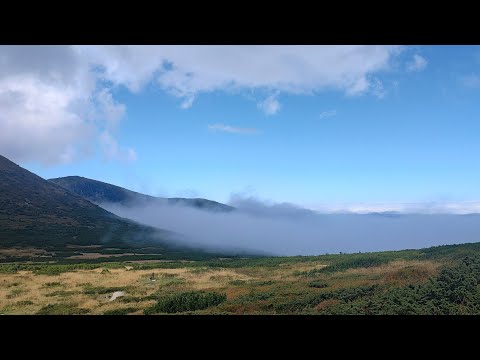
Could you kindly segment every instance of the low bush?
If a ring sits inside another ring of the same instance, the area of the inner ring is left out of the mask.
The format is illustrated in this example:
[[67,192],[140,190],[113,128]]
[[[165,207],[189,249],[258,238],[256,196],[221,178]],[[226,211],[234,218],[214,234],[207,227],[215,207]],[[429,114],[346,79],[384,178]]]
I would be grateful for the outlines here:
[[37,315],[79,315],[88,313],[89,311],[86,309],[79,308],[70,304],[64,303],[61,303],[57,304],[50,304],[43,307],[37,312]]
[[138,309],[130,307],[126,308],[122,308],[105,311],[103,315],[126,315],[134,312],[138,310]]
[[205,309],[209,307],[216,306],[226,301],[226,294],[222,293],[222,294],[211,292],[194,291],[182,293],[174,294],[160,298],[156,304],[144,310],[145,315],[160,313],[175,313]]
[[317,281],[311,281],[308,285],[309,287],[314,288],[324,288],[328,287],[328,283],[324,281],[320,280],[315,280]]

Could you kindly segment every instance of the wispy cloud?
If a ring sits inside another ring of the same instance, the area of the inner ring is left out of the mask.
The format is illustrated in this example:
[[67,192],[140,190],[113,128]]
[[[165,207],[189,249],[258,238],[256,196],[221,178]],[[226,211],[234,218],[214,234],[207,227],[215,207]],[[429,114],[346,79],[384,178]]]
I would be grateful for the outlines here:
[[277,113],[280,110],[281,106],[279,102],[276,97],[277,97],[277,94],[273,94],[268,97],[263,101],[258,103],[257,106],[267,115],[273,115]]
[[461,83],[465,86],[469,88],[480,88],[480,76],[479,76],[475,74],[471,74],[461,78]]
[[374,94],[377,98],[382,99],[386,96],[387,92],[382,82],[378,79],[374,79],[370,85],[372,94]]
[[332,204],[313,204],[305,205],[309,208],[322,213],[354,213],[363,214],[375,212],[394,212],[406,214],[455,214],[460,215],[465,214],[480,213],[480,201],[461,201],[455,202],[431,201],[429,202],[389,202],[367,203],[354,203]]
[[258,129],[254,128],[243,128],[222,124],[215,124],[211,125],[208,125],[209,130],[214,131],[226,132],[231,133],[242,134],[247,135],[251,135],[259,133]]
[[428,61],[423,57],[421,55],[415,54],[410,62],[407,63],[407,71],[410,72],[414,72],[421,71],[425,69],[428,63]]
[[104,159],[109,160],[118,160],[128,162],[133,162],[137,160],[137,155],[136,151],[132,148],[126,148],[119,146],[115,138],[111,134],[108,130],[103,132],[100,136],[100,144],[103,151]]
[[324,111],[320,113],[319,118],[321,119],[331,117],[333,117],[337,115],[337,111],[335,110],[327,110],[329,111]]

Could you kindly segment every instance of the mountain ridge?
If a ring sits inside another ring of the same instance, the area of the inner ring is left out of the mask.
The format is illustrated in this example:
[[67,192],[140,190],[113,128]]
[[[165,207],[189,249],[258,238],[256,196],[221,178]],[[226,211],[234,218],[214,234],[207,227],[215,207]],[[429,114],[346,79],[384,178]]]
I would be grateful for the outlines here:
[[158,203],[172,205],[180,205],[187,206],[204,210],[219,212],[225,212],[234,211],[234,207],[216,201],[200,198],[169,198],[157,197],[136,192],[122,187],[97,180],[79,176],[69,176],[49,179],[47,180],[61,186],[70,191],[90,201],[98,204],[104,202],[116,203],[127,206],[139,203]]
[[64,248],[70,245],[102,245],[130,247],[136,247],[146,243],[155,243],[162,249],[174,234],[168,231],[140,224],[134,221],[117,216],[80,196],[23,168],[0,154],[0,246],[5,247],[15,246],[20,247],[31,246],[45,248]]

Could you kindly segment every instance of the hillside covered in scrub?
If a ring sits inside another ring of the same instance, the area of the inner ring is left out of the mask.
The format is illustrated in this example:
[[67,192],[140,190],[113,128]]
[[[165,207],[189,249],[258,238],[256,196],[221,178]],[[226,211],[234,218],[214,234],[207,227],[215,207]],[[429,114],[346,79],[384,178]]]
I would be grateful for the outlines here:
[[[64,260],[53,263],[0,263],[0,314],[104,314],[108,315],[143,314],[269,314],[370,315],[389,314],[409,315],[418,314],[480,314],[480,243],[443,246],[417,250],[313,256],[214,259],[194,261],[146,262],[141,261],[79,262]],[[122,295],[112,300],[114,294]]]
[[[23,254],[40,254],[48,252],[52,256],[66,256],[80,254],[79,250],[101,253],[128,253],[133,251],[149,254],[157,254],[157,258],[167,259],[190,258],[199,254],[203,256],[204,252],[182,246],[175,241],[177,235],[165,230],[140,224],[134,221],[117,216],[63,187],[39,177],[0,155],[0,261],[18,261],[26,258]],[[12,254],[21,256],[13,256],[11,260],[7,258]]]

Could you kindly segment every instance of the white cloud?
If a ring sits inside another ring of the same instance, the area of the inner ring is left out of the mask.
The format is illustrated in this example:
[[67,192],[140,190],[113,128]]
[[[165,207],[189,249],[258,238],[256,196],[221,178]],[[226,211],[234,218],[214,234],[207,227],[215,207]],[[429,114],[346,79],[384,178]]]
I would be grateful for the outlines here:
[[337,115],[337,111],[335,110],[327,110],[329,111],[324,111],[320,113],[319,118],[321,119],[331,117],[333,117]]
[[149,80],[155,80],[163,88],[172,95],[183,99],[182,107],[189,107],[198,93],[220,90],[263,89],[298,94],[305,94],[327,89],[336,89],[351,95],[365,94],[371,84],[370,75],[388,68],[392,57],[398,54],[403,48],[398,46],[244,46],[80,46],[75,49],[87,58],[90,63],[100,66],[101,75],[112,83],[126,85],[131,91],[139,91]]
[[281,106],[277,99],[276,98],[277,94],[274,94],[269,96],[264,100],[258,103],[257,106],[267,115],[273,115],[277,113],[280,110]]
[[0,153],[16,161],[25,161],[34,160],[45,164],[62,163],[67,163],[87,152],[94,129],[93,125],[88,121],[83,120],[77,113],[71,111],[70,107],[78,99],[78,95],[75,91],[44,82],[31,76],[21,75],[0,79]]
[[[107,89],[98,88],[96,74],[92,72],[88,62],[72,47],[66,46],[0,46],[0,153],[18,162],[36,161],[47,165],[72,162],[78,158],[92,153],[96,142],[102,142],[102,128],[107,128],[110,132],[114,131],[118,122],[125,112],[125,106],[117,103]],[[115,140],[110,133],[111,140]]]
[[412,72],[421,71],[425,69],[428,63],[428,61],[423,57],[417,54],[415,54],[410,62],[407,63],[407,70],[408,72]]
[[236,127],[228,125],[220,124],[215,124],[213,125],[208,125],[208,128],[213,131],[217,131],[224,132],[242,134],[254,134],[258,133],[258,129],[252,128],[244,128]]
[[170,94],[181,99],[181,108],[189,108],[201,93],[220,91],[236,92],[250,90],[270,95],[258,105],[267,114],[276,114],[281,106],[277,99],[280,93],[311,94],[325,90],[337,90],[349,95],[364,94],[376,86],[375,74],[389,68],[390,61],[403,49],[397,46],[0,46],[0,152],[15,161],[37,161],[47,164],[70,162],[92,151],[99,142],[111,158],[135,158],[134,150],[123,149],[114,138],[115,127],[126,112],[125,105],[118,103],[113,97],[115,86],[124,86],[134,93],[139,93],[147,83],[156,84]]

